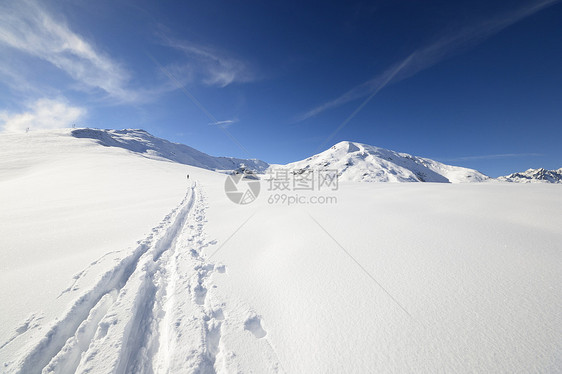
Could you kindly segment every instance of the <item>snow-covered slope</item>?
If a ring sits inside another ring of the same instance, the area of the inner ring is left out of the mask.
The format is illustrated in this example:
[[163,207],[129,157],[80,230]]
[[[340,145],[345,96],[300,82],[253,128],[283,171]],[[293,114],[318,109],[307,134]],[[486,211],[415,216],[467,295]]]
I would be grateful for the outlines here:
[[[202,257],[205,248],[216,249],[217,240],[206,235],[204,228],[207,200],[204,186],[224,184],[225,175],[175,162],[147,153],[132,152],[121,147],[102,146],[94,139],[72,137],[70,129],[65,129],[0,135],[0,373],[184,373],[220,371],[222,367],[231,372],[271,372],[275,363],[267,339],[257,339],[261,328],[252,309],[232,293],[230,306],[217,299],[213,288],[216,278],[226,276],[224,266]],[[165,154],[166,149],[156,149],[154,153]]]
[[547,170],[543,168],[537,169],[529,169],[524,172],[519,172],[510,174],[510,175],[498,177],[497,179],[501,181],[509,182],[524,183],[562,183],[562,168],[555,170]]
[[293,170],[313,169],[338,169],[340,181],[367,182],[434,182],[451,183],[482,182],[490,178],[475,170],[466,168],[447,165],[433,160],[414,156],[360,143],[345,141],[337,144],[323,152],[301,161],[291,163],[285,166]]
[[96,139],[102,146],[116,147],[120,147],[136,153],[143,154],[152,157],[159,157],[183,164],[195,166],[211,170],[234,170],[244,167],[258,173],[264,172],[268,168],[268,163],[255,159],[242,159],[227,157],[214,157],[183,144],[175,143],[156,137],[143,130],[137,129],[111,130],[92,129],[77,129],[72,131],[73,136],[79,138],[87,138]]
[[530,373],[558,373],[562,371],[562,330],[559,323],[562,306],[562,225],[560,184],[341,183],[330,204],[311,203],[316,191],[299,191],[300,204],[277,204],[266,189],[249,205],[233,204],[224,193],[226,175],[118,147],[101,146],[96,139],[72,137],[69,129],[0,136],[0,372],[5,373],[345,373]]

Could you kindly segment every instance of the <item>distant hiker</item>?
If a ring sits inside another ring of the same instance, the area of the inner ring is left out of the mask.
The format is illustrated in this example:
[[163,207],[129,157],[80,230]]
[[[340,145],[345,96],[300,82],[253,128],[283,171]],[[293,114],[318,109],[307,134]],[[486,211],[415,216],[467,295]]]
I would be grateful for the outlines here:
[[189,179],[189,174],[187,174],[187,179]]

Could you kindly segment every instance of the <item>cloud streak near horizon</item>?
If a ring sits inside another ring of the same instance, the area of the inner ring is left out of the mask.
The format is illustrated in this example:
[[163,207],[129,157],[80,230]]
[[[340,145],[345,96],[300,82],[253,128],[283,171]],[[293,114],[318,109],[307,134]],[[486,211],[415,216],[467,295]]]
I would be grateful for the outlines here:
[[377,76],[355,87],[336,98],[315,107],[296,118],[294,122],[300,122],[315,116],[325,111],[361,98],[368,97],[336,131],[342,128],[379,92],[388,85],[408,78],[432,66],[462,50],[472,47],[509,26],[530,16],[543,9],[556,3],[561,0],[543,0],[526,6],[515,11],[508,12],[500,16],[473,24],[465,27],[455,34],[449,35],[416,50],[404,59],[396,63]]
[[19,113],[11,113],[4,111],[0,111],[0,116],[1,130],[8,133],[20,132],[24,132],[28,130],[48,129],[52,129],[64,127],[70,127],[74,124],[86,114],[86,109],[70,105],[64,98],[50,99],[43,98],[30,103],[26,107],[26,111]]

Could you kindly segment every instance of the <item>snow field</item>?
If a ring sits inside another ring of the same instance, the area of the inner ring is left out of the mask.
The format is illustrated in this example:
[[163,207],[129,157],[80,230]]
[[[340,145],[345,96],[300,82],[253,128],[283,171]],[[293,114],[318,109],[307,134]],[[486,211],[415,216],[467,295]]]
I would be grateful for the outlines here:
[[[176,163],[157,155],[139,154],[123,147],[103,147],[91,139],[71,137],[67,131],[0,137],[0,254],[1,258],[0,351],[1,373],[62,373],[195,372],[210,373],[250,372],[325,373],[356,372],[441,372],[554,373],[562,371],[562,229],[562,196],[559,185],[490,183],[453,184],[433,183],[383,184],[340,182],[336,204],[269,204],[264,182],[259,199],[246,206],[233,204],[224,194],[225,175]],[[299,192],[310,197],[315,192]]]

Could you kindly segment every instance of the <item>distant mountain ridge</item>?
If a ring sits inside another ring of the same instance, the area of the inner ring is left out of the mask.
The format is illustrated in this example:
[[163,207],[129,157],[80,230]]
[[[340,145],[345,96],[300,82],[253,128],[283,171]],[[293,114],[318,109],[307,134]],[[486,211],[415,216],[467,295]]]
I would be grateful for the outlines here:
[[[444,164],[434,160],[356,142],[343,141],[320,153],[303,160],[283,165],[272,165],[257,159],[244,159],[229,157],[214,157],[186,145],[172,142],[154,136],[142,129],[125,129],[121,130],[81,128],[71,130],[70,134],[77,138],[87,138],[95,140],[102,146],[123,148],[145,157],[166,159],[171,161],[215,171],[223,172],[244,169],[261,174],[272,168],[286,168],[298,172],[309,169],[314,170],[338,169],[338,180],[343,181],[366,182],[423,182],[446,183],[463,183],[493,181],[493,179],[473,169]],[[501,182],[524,183],[562,183],[562,169],[550,170],[539,168],[499,177],[494,179]]]
[[429,159],[398,152],[356,142],[343,141],[325,151],[303,160],[287,164],[285,167],[295,170],[318,169],[338,169],[339,181],[370,182],[423,182],[456,183],[481,182],[491,179],[489,177],[475,170],[466,168],[448,165]]
[[506,176],[502,176],[497,178],[498,180],[506,182],[525,183],[562,183],[562,168],[555,170],[549,170],[542,168],[537,169],[529,169],[523,172],[517,172]]
[[[430,182],[451,183],[482,182],[491,178],[475,170],[443,164],[433,160],[414,156],[360,143],[345,141],[337,144],[325,151],[301,161],[291,163],[280,167],[296,170],[309,169],[337,169],[339,181],[376,182]],[[142,129],[125,129],[121,130],[84,128],[71,130],[71,135],[77,138],[87,138],[94,139],[102,146],[123,148],[146,157],[167,159],[171,161],[216,171],[228,171],[246,169],[261,174],[271,167],[267,162],[255,159],[243,159],[227,157],[214,157],[183,144],[175,143],[156,137]]]
[[100,145],[111,147],[120,147],[139,154],[152,157],[157,157],[184,164],[216,171],[229,171],[243,168],[251,170],[257,173],[263,173],[270,165],[263,161],[255,159],[243,159],[228,157],[214,157],[183,144],[175,143],[154,136],[144,130],[138,129],[125,129],[121,130],[84,128],[72,130],[71,135],[77,138],[89,138],[97,140]]

